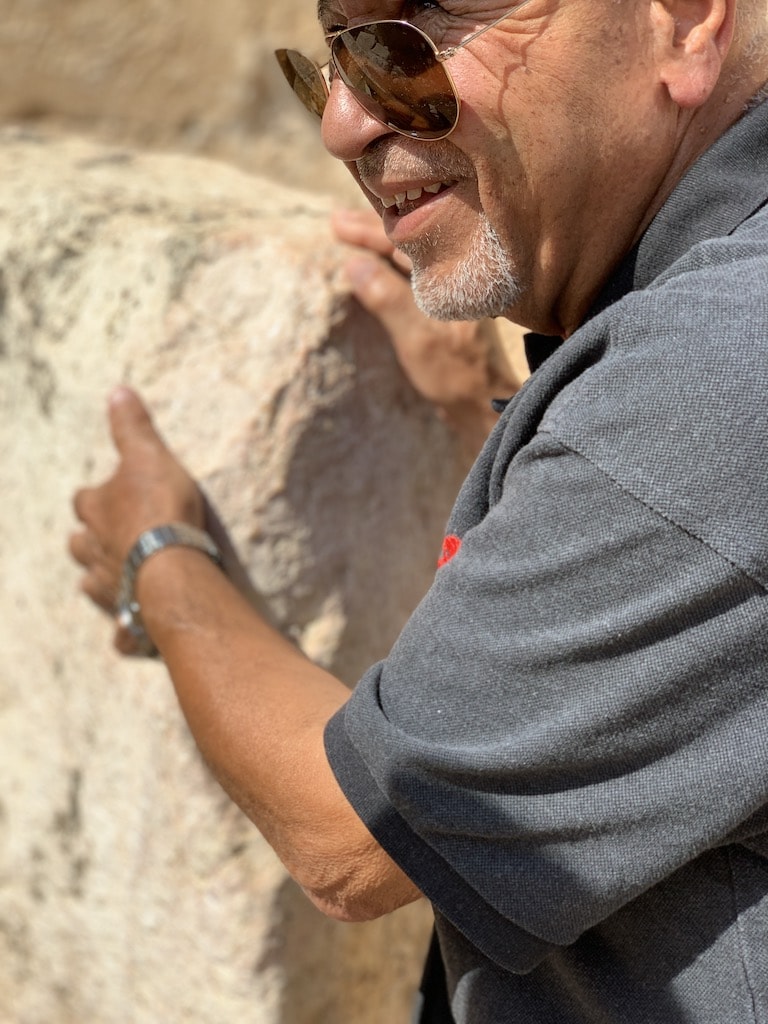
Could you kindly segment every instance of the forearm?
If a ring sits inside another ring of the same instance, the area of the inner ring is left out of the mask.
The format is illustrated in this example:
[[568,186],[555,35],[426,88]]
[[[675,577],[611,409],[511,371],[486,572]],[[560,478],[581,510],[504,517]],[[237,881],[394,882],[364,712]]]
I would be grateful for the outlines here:
[[[325,757],[323,742],[324,726],[349,696],[344,684],[313,664],[266,622],[259,610],[262,601],[253,590],[215,513],[205,502],[195,481],[165,446],[137,394],[119,387],[109,399],[110,428],[119,459],[113,475],[100,486],[78,490],[73,503],[83,528],[70,537],[70,552],[84,570],[80,588],[103,610],[114,615],[124,562],[138,536],[163,523],[181,522],[213,531],[232,581],[203,552],[187,547],[169,546],[152,555],[139,569],[134,589],[148,633],[166,661],[184,714],[201,752],[222,785],[261,830],[296,879],[324,912],[343,919],[358,920],[380,915],[418,897],[416,889],[376,843],[345,798]],[[122,653],[136,653],[136,639],[125,623],[117,622],[114,643]]]
[[326,723],[348,698],[348,690],[341,682],[311,662],[272,628],[205,555],[189,549],[170,548],[153,557],[141,568],[137,592],[145,622],[168,667],[184,715],[205,760],[225,790],[258,827],[299,884],[326,914],[353,921],[380,915],[418,897],[419,893],[374,841],[339,788],[324,752],[323,734]]

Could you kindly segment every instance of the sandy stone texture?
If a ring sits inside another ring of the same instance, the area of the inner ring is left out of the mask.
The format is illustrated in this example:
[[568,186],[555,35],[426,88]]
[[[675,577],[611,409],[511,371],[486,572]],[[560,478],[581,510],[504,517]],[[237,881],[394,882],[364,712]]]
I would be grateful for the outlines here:
[[314,0],[157,0],[0,0],[0,121],[44,125],[145,148],[163,148],[213,156],[287,184],[321,190],[352,202],[357,195],[347,171],[323,152],[318,126],[291,94],[272,55],[276,47],[297,47],[323,62],[327,53],[317,24]]
[[[125,380],[144,393],[164,434],[199,477],[230,527],[241,556],[282,627],[312,655],[352,683],[366,665],[384,653],[432,576],[443,525],[462,473],[454,441],[399,373],[381,329],[348,298],[340,273],[341,250],[328,237],[327,201],[201,159],[147,154],[5,129],[0,146],[0,666],[0,1023],[23,1024],[389,1024],[406,1019],[430,916],[421,904],[365,927],[328,923],[305,901],[259,836],[211,780],[186,732],[161,664],[121,660],[110,650],[111,625],[76,593],[77,575],[65,552],[74,487],[103,478],[114,458],[105,432],[104,399],[111,386]],[[73,17],[98,6],[82,2],[58,6]],[[43,11],[52,4],[11,4],[14,13]]]

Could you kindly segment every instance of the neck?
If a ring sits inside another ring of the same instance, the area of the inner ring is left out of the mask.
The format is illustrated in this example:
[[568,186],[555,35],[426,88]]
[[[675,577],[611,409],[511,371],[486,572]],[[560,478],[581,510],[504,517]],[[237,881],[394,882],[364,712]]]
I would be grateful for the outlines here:
[[637,241],[691,165],[757,102],[768,97],[768,66],[765,61],[751,69],[745,69],[745,63],[737,58],[726,64],[717,86],[705,104],[695,110],[680,112],[679,142],[672,162],[661,186],[650,205],[633,241]]

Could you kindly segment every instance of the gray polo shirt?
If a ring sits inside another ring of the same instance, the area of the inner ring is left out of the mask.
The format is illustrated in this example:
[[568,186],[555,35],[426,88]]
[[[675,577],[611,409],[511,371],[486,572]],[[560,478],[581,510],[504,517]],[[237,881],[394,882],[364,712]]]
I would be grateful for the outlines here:
[[545,361],[509,405],[462,489],[448,527],[444,564],[386,660],[370,669],[326,732],[327,753],[343,789],[370,830],[433,903],[454,1015],[458,1024],[743,1024],[768,1021],[768,208],[768,103],[744,116],[687,174],[638,245],[617,271],[589,320]]

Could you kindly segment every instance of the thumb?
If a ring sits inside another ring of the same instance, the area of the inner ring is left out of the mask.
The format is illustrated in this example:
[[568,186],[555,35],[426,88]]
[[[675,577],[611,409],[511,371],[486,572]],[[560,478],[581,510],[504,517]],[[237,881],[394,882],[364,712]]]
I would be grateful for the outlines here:
[[119,386],[109,396],[108,412],[111,435],[116,448],[121,455],[125,453],[128,447],[137,442],[148,442],[163,445],[163,441],[155,429],[149,412],[137,393],[127,386]]

